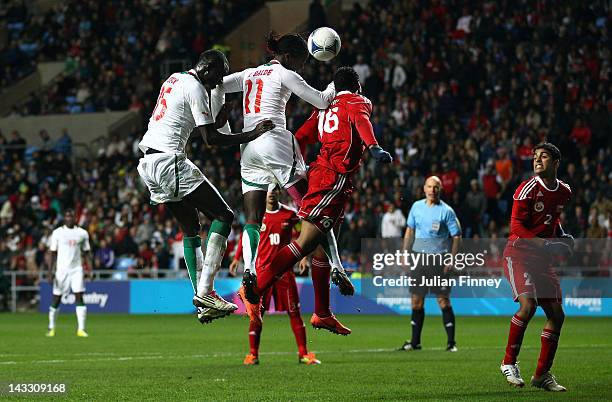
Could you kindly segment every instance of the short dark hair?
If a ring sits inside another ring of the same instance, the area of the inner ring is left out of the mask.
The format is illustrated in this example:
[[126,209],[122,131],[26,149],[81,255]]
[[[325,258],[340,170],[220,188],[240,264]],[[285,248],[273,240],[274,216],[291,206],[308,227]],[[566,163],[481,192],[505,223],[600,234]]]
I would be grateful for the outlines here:
[[229,71],[229,64],[225,55],[225,54],[218,50],[214,49],[210,49],[201,53],[194,69],[198,72],[201,70],[206,69],[211,65],[216,65],[224,67],[226,71]]
[[280,37],[276,32],[272,31],[266,36],[266,45],[269,51],[275,55],[286,54],[296,57],[301,57],[306,58],[308,54],[308,50],[306,42],[302,37],[297,34],[286,34]]
[[561,153],[557,146],[551,143],[547,142],[538,143],[533,149],[534,154],[537,149],[543,149],[550,153],[553,158],[553,160],[560,160],[561,158]]
[[357,92],[359,89],[359,77],[356,71],[351,67],[340,67],[335,72],[333,81],[335,86],[336,92],[344,91],[347,90],[353,92]]

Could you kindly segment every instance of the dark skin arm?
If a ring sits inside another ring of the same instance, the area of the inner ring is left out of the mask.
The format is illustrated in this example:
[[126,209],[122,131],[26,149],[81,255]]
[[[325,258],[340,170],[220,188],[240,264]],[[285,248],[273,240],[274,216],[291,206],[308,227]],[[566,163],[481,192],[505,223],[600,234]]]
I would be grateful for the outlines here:
[[49,260],[48,268],[49,267],[47,279],[49,283],[52,283],[56,266],[57,256],[57,252],[55,251],[49,251],[47,255],[47,257]]
[[93,279],[93,273],[92,256],[90,251],[82,251],[82,256],[84,264],[83,265],[87,267],[85,270],[86,277],[89,281]]
[[217,130],[224,125],[227,120],[227,114],[226,107],[224,104],[217,117],[217,122],[202,126],[198,126],[197,129],[203,139],[204,143],[208,146],[230,146],[237,145],[249,142],[259,137],[259,136],[275,127],[274,123],[270,120],[265,120],[259,123],[253,130],[239,134],[226,135]]

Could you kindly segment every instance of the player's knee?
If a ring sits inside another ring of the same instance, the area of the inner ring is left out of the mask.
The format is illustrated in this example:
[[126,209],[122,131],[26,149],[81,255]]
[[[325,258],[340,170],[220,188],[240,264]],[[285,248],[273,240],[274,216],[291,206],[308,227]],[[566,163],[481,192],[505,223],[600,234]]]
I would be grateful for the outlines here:
[[533,316],[535,313],[537,307],[534,301],[530,300],[523,302],[520,304],[519,315],[522,319],[526,320],[530,320]]
[[235,216],[233,212],[230,208],[226,208],[223,212],[219,214],[220,215],[216,218],[220,221],[231,225],[233,221]]
[[554,314],[553,319],[555,323],[559,330],[561,328],[564,322],[565,318],[565,314],[563,310],[561,309],[557,309]]
[[440,308],[443,309],[450,307],[451,305],[450,299],[447,297],[439,297],[438,299],[438,303]]
[[411,305],[413,310],[418,310],[423,309],[424,303],[424,299],[419,297],[413,297],[411,301]]
[[290,308],[287,312],[290,318],[295,319],[300,318],[301,320],[301,313],[299,308]]

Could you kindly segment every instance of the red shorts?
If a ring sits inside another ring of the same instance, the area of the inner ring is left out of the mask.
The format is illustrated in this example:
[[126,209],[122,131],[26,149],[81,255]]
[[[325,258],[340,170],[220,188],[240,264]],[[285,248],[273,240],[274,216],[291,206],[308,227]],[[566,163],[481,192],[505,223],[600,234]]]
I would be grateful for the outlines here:
[[[272,298],[274,299],[274,310],[278,312],[283,311],[294,312],[299,310],[300,306],[298,289],[294,274],[292,271],[288,271],[279,279],[262,295],[261,302],[263,311],[269,311]],[[260,272],[260,267],[256,267],[258,276]]]
[[504,273],[511,286],[514,300],[517,301],[519,295],[527,295],[535,299],[539,302],[544,301],[553,301],[561,303],[562,299],[562,294],[559,279],[554,269],[548,260],[540,258],[534,258],[530,255],[506,249],[504,252]]
[[340,174],[330,169],[316,165],[311,165],[308,174],[308,190],[302,201],[302,205],[297,215],[302,219],[307,220],[316,226],[321,232],[326,232],[333,228],[343,215],[345,205],[351,194],[353,189],[352,182],[350,174]]

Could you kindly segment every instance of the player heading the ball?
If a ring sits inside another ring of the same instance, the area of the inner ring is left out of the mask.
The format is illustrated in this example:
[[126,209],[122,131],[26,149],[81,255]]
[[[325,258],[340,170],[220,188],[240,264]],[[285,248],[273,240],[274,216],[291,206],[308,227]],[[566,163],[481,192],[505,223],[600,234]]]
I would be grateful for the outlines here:
[[[185,147],[193,130],[201,135],[206,145],[236,145],[251,141],[274,127],[274,122],[263,118],[245,132],[233,135],[229,132],[223,94],[215,89],[229,71],[228,61],[223,53],[215,50],[207,50],[201,54],[193,69],[172,74],[163,84],[146,132],[139,146],[144,155],[139,161],[138,172],[150,191],[151,204],[165,204],[177,220],[184,235],[183,242],[185,260],[195,295],[192,302],[199,309],[198,318],[203,324],[225,316],[238,309],[236,305],[223,299],[214,291],[214,278],[220,266],[227,244],[227,238],[230,232],[234,214],[217,189],[204,175],[195,164],[186,157]],[[205,257],[201,248],[199,211],[212,221],[208,234]]]

